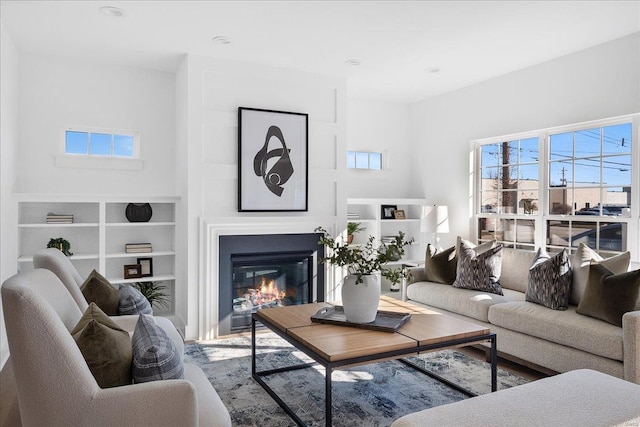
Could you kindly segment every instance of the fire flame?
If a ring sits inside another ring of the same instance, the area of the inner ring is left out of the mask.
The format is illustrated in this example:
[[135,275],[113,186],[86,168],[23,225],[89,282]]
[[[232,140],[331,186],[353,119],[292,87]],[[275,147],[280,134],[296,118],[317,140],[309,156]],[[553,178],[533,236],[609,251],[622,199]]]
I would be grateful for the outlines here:
[[285,297],[285,292],[278,289],[274,280],[267,281],[266,277],[262,277],[260,284],[258,289],[250,289],[249,292],[248,298],[254,306],[258,306],[275,301],[277,301]]

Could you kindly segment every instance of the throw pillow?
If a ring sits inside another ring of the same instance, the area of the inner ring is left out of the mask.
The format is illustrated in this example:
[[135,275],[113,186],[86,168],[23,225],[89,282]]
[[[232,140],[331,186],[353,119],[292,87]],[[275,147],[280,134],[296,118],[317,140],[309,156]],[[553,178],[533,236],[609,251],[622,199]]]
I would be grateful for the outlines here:
[[566,249],[565,249],[551,257],[543,248],[539,248],[529,271],[527,289],[525,297],[527,301],[543,305],[551,309],[558,310],[566,310],[568,307],[570,292],[572,273],[569,262],[569,257]]
[[572,289],[571,291],[570,304],[578,306],[585,292],[589,276],[590,266],[591,262],[596,262],[601,264],[615,274],[620,274],[628,271],[630,260],[630,254],[628,251],[605,259],[584,243],[581,242],[572,258],[571,263],[573,274]]
[[622,326],[622,316],[627,312],[634,310],[640,293],[640,270],[616,274],[609,270],[601,264],[594,263],[590,266],[588,282],[584,295],[576,311],[577,313],[596,318],[618,326]]
[[476,290],[502,295],[504,295],[499,281],[501,270],[502,249],[503,245],[499,244],[481,253],[477,253],[475,249],[469,242],[462,240],[460,243],[460,249],[458,253],[458,261],[456,278],[452,287]]
[[87,309],[71,333],[96,381],[101,388],[106,388],[130,384],[132,379],[131,373],[132,351],[129,333],[123,330],[108,317],[93,301]]
[[116,288],[112,286],[108,280],[94,269],[80,287],[81,291],[88,303],[94,302],[104,313],[111,316],[118,315],[119,296]]
[[176,346],[163,329],[155,323],[151,317],[146,315],[140,315],[135,328],[132,339],[133,354],[132,373],[134,382],[137,383],[168,379],[175,379],[184,378],[184,365],[181,357],[177,352]]
[[437,283],[452,284],[455,280],[456,277],[457,261],[456,251],[454,246],[445,250],[439,251],[430,244],[428,244],[426,250],[424,274],[424,280]]
[[119,286],[118,294],[119,292],[119,307],[118,311],[120,315],[151,314],[153,314],[152,307],[147,299],[139,290],[128,284],[123,284]]

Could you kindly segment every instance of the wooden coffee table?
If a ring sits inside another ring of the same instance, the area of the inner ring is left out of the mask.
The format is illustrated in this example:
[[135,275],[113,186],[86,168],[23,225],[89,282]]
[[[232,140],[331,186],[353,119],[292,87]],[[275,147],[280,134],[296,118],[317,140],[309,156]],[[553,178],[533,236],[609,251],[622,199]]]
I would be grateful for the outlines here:
[[[332,426],[332,373],[334,369],[379,362],[390,359],[396,359],[428,375],[469,396],[475,396],[475,394],[400,357],[449,348],[461,347],[487,341],[491,341],[491,391],[497,391],[497,360],[496,335],[486,328],[408,303],[393,298],[382,296],[380,303],[379,310],[413,313],[411,319],[395,332],[387,332],[344,326],[315,323],[309,319],[323,307],[331,305],[327,303],[316,303],[258,310],[252,317],[252,376],[299,426],[306,425],[262,378],[277,373],[309,367],[317,363],[325,368],[325,426]],[[316,363],[310,363],[258,371],[256,365],[256,325],[258,321],[313,359]]]

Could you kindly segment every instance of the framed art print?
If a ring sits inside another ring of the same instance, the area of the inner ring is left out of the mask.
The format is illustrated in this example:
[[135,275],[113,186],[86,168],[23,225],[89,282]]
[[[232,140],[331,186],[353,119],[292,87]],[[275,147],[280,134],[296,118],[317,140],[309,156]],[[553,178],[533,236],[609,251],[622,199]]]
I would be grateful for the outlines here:
[[308,114],[240,107],[238,113],[238,211],[243,212],[274,211],[308,211]]

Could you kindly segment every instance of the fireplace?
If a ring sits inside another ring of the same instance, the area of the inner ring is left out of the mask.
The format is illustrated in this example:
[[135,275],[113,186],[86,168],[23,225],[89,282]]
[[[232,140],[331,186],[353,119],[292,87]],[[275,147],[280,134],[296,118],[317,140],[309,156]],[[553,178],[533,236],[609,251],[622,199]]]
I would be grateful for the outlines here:
[[324,248],[318,244],[318,234],[299,234],[230,235],[219,237],[219,335],[248,331],[251,324],[251,314],[258,310],[282,306],[324,301],[324,268],[318,268],[318,261],[324,254]]

